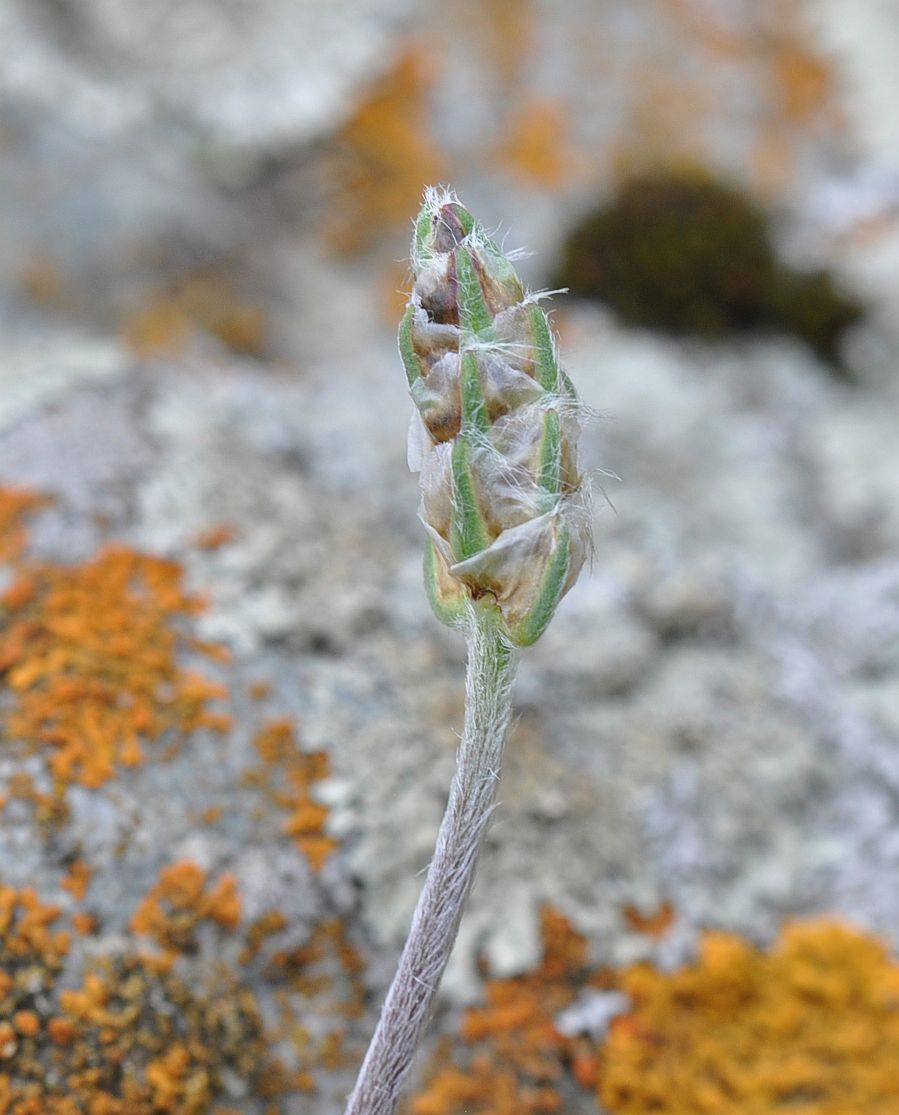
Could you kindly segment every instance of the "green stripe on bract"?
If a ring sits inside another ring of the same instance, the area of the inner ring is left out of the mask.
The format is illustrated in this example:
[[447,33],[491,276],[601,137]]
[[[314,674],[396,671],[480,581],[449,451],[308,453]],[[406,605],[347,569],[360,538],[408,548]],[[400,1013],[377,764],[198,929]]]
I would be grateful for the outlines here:
[[534,352],[537,382],[548,392],[557,392],[560,378],[551,329],[546,315],[540,307],[535,305],[531,309],[531,318],[534,340]]
[[441,586],[441,561],[436,545],[432,539],[428,538],[425,544],[423,568],[426,591],[432,608],[437,618],[443,623],[449,626],[456,626],[465,615],[468,603],[468,594],[466,589],[456,581],[456,588],[446,589]]
[[452,450],[453,505],[451,520],[451,545],[454,561],[463,561],[486,548],[491,543],[486,523],[479,506],[475,485],[471,470],[471,443],[467,434],[463,433],[457,437]]
[[550,621],[561,598],[567,578],[570,556],[570,537],[568,528],[564,520],[560,520],[554,553],[548,565],[539,594],[531,610],[514,628],[510,629],[510,637],[520,646],[532,645],[541,635]]
[[465,235],[468,236],[473,230],[476,224],[475,217],[463,206],[457,202],[452,204],[452,209],[462,228]]
[[421,363],[415,351],[412,335],[412,324],[415,312],[415,306],[411,303],[407,308],[400,323],[399,334],[399,348],[402,361],[410,388],[414,385],[416,381],[422,378],[422,370]]
[[544,419],[544,430],[540,448],[538,472],[538,484],[545,491],[554,496],[561,495],[561,453],[562,441],[561,422],[558,412],[554,410],[547,410]]
[[569,396],[572,401],[577,401],[578,397],[576,389],[573,382],[563,368],[559,368],[559,382],[562,390]]
[[471,432],[477,430],[485,432],[489,429],[490,423],[483,391],[481,376],[476,356],[471,352],[466,352],[461,356],[460,385],[462,420],[462,429]]
[[432,211],[430,207],[425,205],[420,212],[416,220],[414,235],[413,263],[417,265],[421,262],[433,258],[433,253],[427,243],[432,233]]
[[[482,231],[479,241],[480,253],[484,261],[485,268],[494,282],[506,290],[510,304],[514,301],[520,301],[524,294],[524,289],[516,269],[499,246]],[[511,290],[514,286],[515,297],[511,297]]]
[[477,271],[468,250],[460,246],[456,251],[456,272],[460,323],[465,330],[475,334],[480,334],[492,325],[493,319],[484,297]]

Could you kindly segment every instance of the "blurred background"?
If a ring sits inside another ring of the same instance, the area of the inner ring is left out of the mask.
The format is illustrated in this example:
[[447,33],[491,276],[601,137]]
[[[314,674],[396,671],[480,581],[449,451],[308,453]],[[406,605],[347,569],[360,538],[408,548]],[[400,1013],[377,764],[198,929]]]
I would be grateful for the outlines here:
[[394,337],[408,287],[409,230],[425,184],[447,183],[508,249],[529,249],[519,266],[532,289],[550,289],[565,365],[594,416],[584,435],[582,465],[595,476],[596,559],[522,663],[499,808],[407,1115],[676,1112],[899,1113],[899,971],[890,954],[899,942],[899,6],[876,0],[180,0],[0,0],[0,1112],[339,1115],[408,924],[445,800],[462,712],[463,646],[431,616],[421,585],[417,484],[404,462],[409,404]]

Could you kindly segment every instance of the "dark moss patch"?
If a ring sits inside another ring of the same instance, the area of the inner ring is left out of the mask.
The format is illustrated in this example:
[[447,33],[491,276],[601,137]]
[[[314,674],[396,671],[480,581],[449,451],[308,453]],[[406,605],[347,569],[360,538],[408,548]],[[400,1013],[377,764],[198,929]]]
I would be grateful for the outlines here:
[[648,327],[679,335],[694,335],[714,340],[747,330],[781,329],[800,337],[823,359],[840,369],[839,348],[844,331],[863,317],[863,305],[841,290],[827,271],[804,273],[785,266],[773,250],[768,217],[759,204],[735,185],[713,179],[702,172],[653,171],[630,180],[613,199],[588,214],[569,234],[553,285],[568,286],[574,295],[607,302],[625,324]]
[[799,272],[782,269],[770,293],[771,321],[795,333],[826,362],[843,371],[840,356],[840,342],[844,332],[861,320],[864,314],[862,304],[841,292],[829,271]]

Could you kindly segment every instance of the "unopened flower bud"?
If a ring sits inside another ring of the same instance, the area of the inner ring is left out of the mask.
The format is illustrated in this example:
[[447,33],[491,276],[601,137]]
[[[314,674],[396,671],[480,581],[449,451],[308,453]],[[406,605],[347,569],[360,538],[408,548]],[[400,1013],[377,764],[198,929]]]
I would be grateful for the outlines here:
[[416,226],[411,253],[415,283],[399,332],[400,350],[416,411],[411,443],[419,447],[412,464],[421,472],[421,517],[429,536],[425,556],[426,583],[435,612],[446,624],[462,623],[475,600],[497,607],[506,636],[519,646],[533,643],[545,629],[558,603],[577,578],[590,547],[589,501],[576,459],[579,405],[572,383],[558,365],[553,336],[546,314],[524,289],[510,261],[451,193],[428,189]]

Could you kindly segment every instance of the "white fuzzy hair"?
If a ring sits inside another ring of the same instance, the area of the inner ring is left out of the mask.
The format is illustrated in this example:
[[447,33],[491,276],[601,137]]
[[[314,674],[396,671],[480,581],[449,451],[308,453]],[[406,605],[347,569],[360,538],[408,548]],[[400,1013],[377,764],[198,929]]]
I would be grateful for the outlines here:
[[504,745],[511,716],[511,689],[517,664],[516,652],[493,627],[472,614],[467,625],[468,655],[465,722],[447,807],[438,835],[435,850],[413,918],[412,925],[373,1038],[344,1115],[393,1115],[422,1033],[432,1012],[437,990],[451,952],[467,896],[470,891],[483,838],[494,810]]

